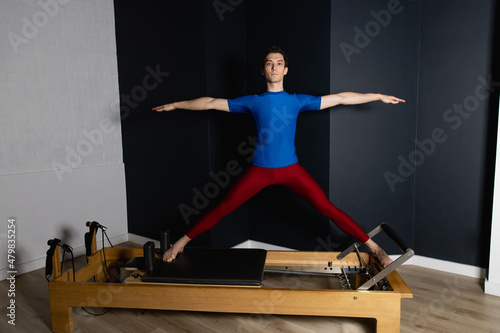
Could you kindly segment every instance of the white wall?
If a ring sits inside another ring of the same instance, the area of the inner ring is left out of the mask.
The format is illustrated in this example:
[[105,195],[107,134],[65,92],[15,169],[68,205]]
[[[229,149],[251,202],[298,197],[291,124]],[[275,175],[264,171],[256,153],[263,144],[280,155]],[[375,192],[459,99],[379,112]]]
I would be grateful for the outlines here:
[[488,273],[488,277],[485,283],[485,293],[500,296],[500,222],[500,118],[499,120],[499,121],[497,144],[496,163],[493,209],[490,252],[490,259]]
[[117,64],[113,4],[113,0],[1,0],[0,5],[0,275],[0,280],[4,278],[7,270],[7,220],[13,216],[16,220],[16,269],[20,273],[44,266],[47,239],[58,237],[81,252],[86,220],[96,220],[108,227],[108,235],[118,240],[126,238],[127,228],[124,169],[122,155]]

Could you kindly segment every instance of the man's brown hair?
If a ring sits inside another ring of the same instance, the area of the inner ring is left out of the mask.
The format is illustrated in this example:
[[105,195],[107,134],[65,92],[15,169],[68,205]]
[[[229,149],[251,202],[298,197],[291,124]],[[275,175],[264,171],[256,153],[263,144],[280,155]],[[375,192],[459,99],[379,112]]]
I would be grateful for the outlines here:
[[282,54],[285,62],[285,67],[288,67],[288,59],[285,53],[280,47],[276,46],[271,46],[262,54],[261,63],[261,68],[264,69],[266,64],[267,56],[271,53],[278,53]]

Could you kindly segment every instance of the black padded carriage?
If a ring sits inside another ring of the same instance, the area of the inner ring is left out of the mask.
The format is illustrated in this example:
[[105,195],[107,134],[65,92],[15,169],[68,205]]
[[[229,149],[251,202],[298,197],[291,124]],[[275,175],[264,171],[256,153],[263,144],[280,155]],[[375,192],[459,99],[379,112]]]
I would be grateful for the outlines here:
[[155,262],[154,269],[141,278],[143,282],[216,285],[261,286],[262,282],[267,251],[260,249],[225,249],[203,248],[185,248],[183,252],[178,254],[174,261],[167,263],[157,259]]

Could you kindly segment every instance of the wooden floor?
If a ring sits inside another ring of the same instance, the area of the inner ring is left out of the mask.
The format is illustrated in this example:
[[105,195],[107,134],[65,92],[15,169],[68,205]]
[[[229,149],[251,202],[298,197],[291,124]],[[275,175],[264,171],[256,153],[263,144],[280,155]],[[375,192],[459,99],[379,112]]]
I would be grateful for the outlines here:
[[[98,317],[87,314],[80,308],[73,308],[75,332],[123,332],[152,333],[203,332],[232,333],[285,332],[289,333],[308,332],[314,333],[323,332],[374,332],[375,321],[370,319],[260,315],[210,313],[142,310],[132,309],[112,309],[107,313]],[[414,299],[402,299],[401,333],[429,332],[500,333],[500,297],[483,294],[483,281],[476,279],[409,265],[401,267],[398,271],[414,294]],[[51,325],[47,282],[44,275],[44,268],[16,277],[16,326],[8,325],[7,308],[9,284],[7,280],[0,281],[0,306],[2,310],[0,320],[0,332],[51,332]],[[79,258],[76,265],[78,270],[84,263],[83,259]],[[86,309],[98,313],[104,309]],[[308,284],[307,277],[300,277]]]

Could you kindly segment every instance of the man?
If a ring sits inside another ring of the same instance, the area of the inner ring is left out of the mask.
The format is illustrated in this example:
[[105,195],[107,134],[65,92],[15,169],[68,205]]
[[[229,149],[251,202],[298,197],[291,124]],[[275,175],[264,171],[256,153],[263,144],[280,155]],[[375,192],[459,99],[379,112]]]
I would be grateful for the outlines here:
[[300,94],[289,94],[284,91],[283,80],[288,71],[288,60],[284,52],[278,47],[271,47],[263,54],[261,72],[267,82],[267,92],[261,95],[249,95],[230,100],[217,98],[206,97],[166,104],[152,109],[156,111],[171,111],[176,109],[199,110],[217,110],[229,112],[244,112],[252,114],[257,133],[257,139],[254,158],[251,165],[229,191],[222,202],[202,217],[200,221],[164,253],[163,260],[169,262],[175,259],[177,254],[182,251],[188,242],[200,234],[212,228],[225,216],[230,213],[266,186],[277,184],[285,185],[308,202],[320,212],[331,219],[340,229],[354,237],[366,245],[384,267],[388,266],[392,261],[386,253],[346,214],[333,205],[317,183],[299,163],[295,151],[295,133],[298,114],[303,111],[326,109],[341,104],[347,105],[360,104],[376,101],[395,104],[406,101],[395,97],[379,94],[366,94],[346,92],[318,97]]

